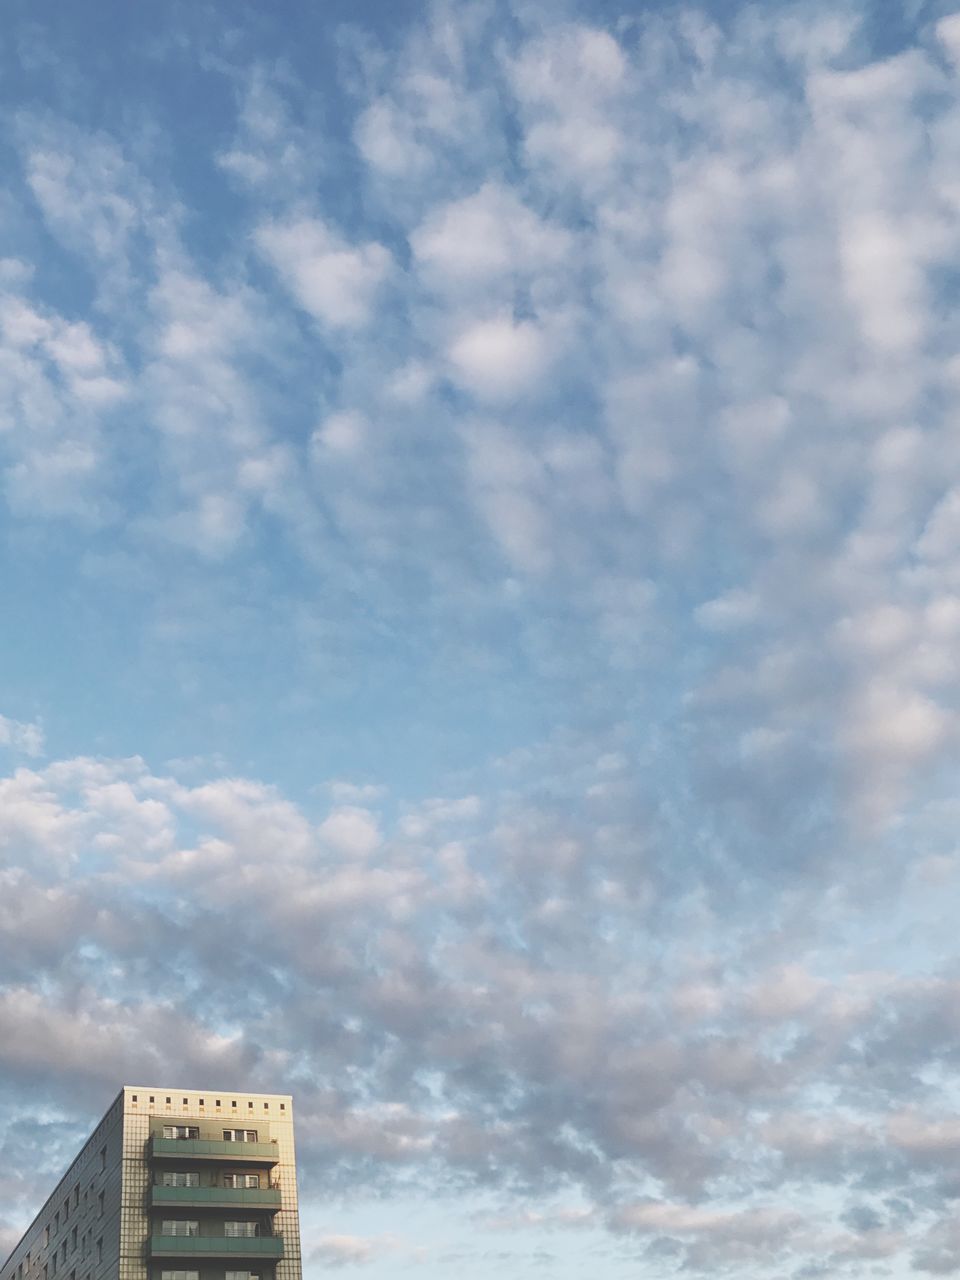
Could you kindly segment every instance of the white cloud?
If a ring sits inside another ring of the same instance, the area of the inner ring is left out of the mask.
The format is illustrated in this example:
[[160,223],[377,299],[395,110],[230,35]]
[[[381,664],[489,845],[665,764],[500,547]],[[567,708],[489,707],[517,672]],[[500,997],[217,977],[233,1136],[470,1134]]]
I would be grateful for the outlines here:
[[255,237],[258,248],[278,273],[301,307],[316,319],[333,329],[356,329],[368,323],[379,291],[390,270],[391,260],[388,250],[376,241],[352,247],[319,219],[305,217],[289,222],[264,224],[258,230]]
[[24,722],[0,715],[0,744],[11,748],[29,757],[35,758],[44,755],[44,735],[41,726],[34,722]]
[[448,356],[454,380],[481,401],[499,403],[527,394],[535,389],[544,375],[553,356],[550,343],[540,326],[532,321],[515,319],[507,315],[500,315],[468,326],[449,347]]
[[375,815],[368,810],[357,806],[342,805],[332,811],[319,828],[319,834],[322,840],[337,852],[350,857],[365,858],[374,853],[381,843],[381,836]]
[[574,239],[562,226],[549,224],[520,202],[516,194],[500,185],[487,183],[475,194],[434,210],[411,235],[411,244],[417,261],[435,287],[442,289],[467,285],[488,286],[504,275],[532,276],[543,270],[569,266]]

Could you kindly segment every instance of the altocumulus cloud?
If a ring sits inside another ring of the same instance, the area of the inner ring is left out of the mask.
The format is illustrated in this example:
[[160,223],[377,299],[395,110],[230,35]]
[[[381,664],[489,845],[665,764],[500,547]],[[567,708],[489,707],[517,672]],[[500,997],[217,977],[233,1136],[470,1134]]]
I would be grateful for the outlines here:
[[[960,334],[956,318],[960,17],[939,6],[892,34],[869,3],[672,10],[475,2],[342,26],[295,7],[289,24],[210,9],[135,19],[142,83],[107,83],[104,112],[67,18],[13,21],[4,94],[5,255],[0,265],[0,481],[10,667],[0,686],[0,1101],[5,1235],[11,1238],[120,1078],[203,1080],[296,1091],[310,1266],[450,1273],[660,1275],[683,1271],[764,1277],[947,1274],[960,1266],[955,1075],[960,1046],[955,930],[960,598]],[[459,1226],[404,1225],[390,1206],[441,1203]]]

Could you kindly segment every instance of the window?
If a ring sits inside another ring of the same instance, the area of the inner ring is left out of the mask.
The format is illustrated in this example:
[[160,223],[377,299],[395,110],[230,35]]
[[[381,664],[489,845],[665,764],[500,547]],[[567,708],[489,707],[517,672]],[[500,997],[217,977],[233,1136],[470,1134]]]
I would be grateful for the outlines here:
[[195,1270],[163,1270],[161,1273],[161,1280],[199,1280],[199,1271]]
[[101,1236],[96,1243],[96,1260],[98,1264],[102,1262],[103,1254],[103,1239]]
[[227,1237],[235,1237],[246,1238],[255,1237],[260,1235],[260,1227],[258,1223],[250,1221],[227,1221],[224,1225],[224,1235]]
[[264,1111],[269,1109],[269,1105],[268,1101],[263,1103],[263,1107]]
[[67,1242],[68,1241],[64,1240],[61,1246],[61,1252],[60,1257],[61,1263],[65,1263],[67,1250]]
[[71,1251],[75,1251],[77,1247],[78,1237],[78,1229],[76,1226],[72,1229],[71,1236]]
[[199,1100],[199,1106],[202,1107],[205,1105],[205,1101],[202,1097]]
[[79,1183],[74,1187],[73,1198],[74,1209],[76,1209],[79,1204],[80,1192]]
[[195,1126],[183,1125],[165,1125],[163,1128],[163,1137],[166,1139],[176,1139],[180,1140],[189,1139],[195,1139],[199,1138],[199,1128]]
[[131,1100],[135,1103],[138,1101],[138,1095],[134,1094],[133,1093]]
[[63,1207],[64,1221],[68,1220],[70,1211],[69,1196],[64,1202]]
[[102,1217],[104,1214],[104,1205],[105,1193],[101,1191],[98,1195],[98,1217]]
[[55,1214],[54,1223],[54,1234],[57,1234],[59,1232],[60,1224],[60,1215],[59,1211]]
[[50,1229],[49,1225],[45,1225],[44,1229],[43,1242],[43,1246],[46,1247],[49,1245],[50,1235]]
[[165,1100],[165,1103],[168,1107],[171,1103],[171,1097],[167,1096]]
[[51,1270],[50,1273],[52,1276],[56,1276],[57,1270],[57,1255],[55,1250],[52,1256],[50,1266]]
[[106,1169],[106,1164],[107,1148],[105,1147],[100,1150],[100,1171],[102,1172]]
[[280,1110],[283,1111],[285,1110],[285,1105],[286,1104],[282,1103],[280,1105]]
[[246,1129],[229,1129],[223,1131],[223,1140],[229,1142],[229,1141],[244,1142],[257,1142],[257,1131]]
[[199,1180],[199,1174],[196,1172],[178,1172],[164,1172],[162,1175],[162,1185],[166,1187],[197,1187],[200,1185]]
[[260,1178],[259,1174],[236,1174],[228,1173],[223,1175],[223,1183],[224,1187],[238,1188],[259,1188],[260,1184]]
[[248,1101],[248,1109],[253,1109],[254,1105],[252,1101]]
[[227,1271],[225,1274],[225,1280],[261,1280],[259,1273],[254,1273],[247,1271]]
[[155,1096],[150,1094],[149,1099],[149,1101],[152,1105],[155,1101]]
[[199,1222],[195,1220],[187,1220],[175,1219],[173,1220],[163,1220],[161,1226],[161,1234],[165,1236],[186,1236],[195,1237],[199,1235]]

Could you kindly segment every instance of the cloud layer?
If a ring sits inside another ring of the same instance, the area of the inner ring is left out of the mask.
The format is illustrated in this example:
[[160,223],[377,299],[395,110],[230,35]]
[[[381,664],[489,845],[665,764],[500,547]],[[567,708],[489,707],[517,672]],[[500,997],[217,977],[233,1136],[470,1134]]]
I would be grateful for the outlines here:
[[[945,1274],[960,1266],[955,1063],[960,1050],[955,939],[960,507],[960,338],[956,318],[960,15],[932,11],[896,36],[869,4],[611,12],[486,0],[316,31],[305,9],[281,29],[267,15],[179,14],[180,37],[138,21],[138,82],[99,83],[64,25],[15,24],[2,109],[9,189],[0,207],[0,501],[9,661],[0,689],[0,1108],[11,1169],[41,1143],[49,1165],[9,1178],[5,1231],[11,1237],[120,1078],[288,1085],[297,1095],[311,1266],[516,1275],[722,1273],[762,1277]],[[408,1238],[392,1219],[339,1222],[322,1205],[456,1204],[467,1237]]]

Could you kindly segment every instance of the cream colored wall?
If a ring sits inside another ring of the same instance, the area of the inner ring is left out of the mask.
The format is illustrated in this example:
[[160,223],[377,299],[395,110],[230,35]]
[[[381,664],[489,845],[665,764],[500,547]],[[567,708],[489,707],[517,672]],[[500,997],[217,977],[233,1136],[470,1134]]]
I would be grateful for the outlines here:
[[145,1159],[145,1146],[152,1132],[156,1133],[163,1123],[198,1125],[202,1137],[218,1138],[223,1128],[256,1128],[259,1141],[277,1139],[279,1163],[268,1176],[280,1186],[282,1208],[274,1217],[275,1230],[284,1237],[284,1257],[276,1265],[276,1280],[303,1280],[297,1193],[292,1098],[288,1095],[270,1095],[208,1090],[175,1090],[168,1088],[131,1086],[124,1088],[125,1138],[124,1202],[123,1265],[119,1280],[148,1280],[148,1265],[144,1260],[143,1243],[150,1231],[150,1218],[144,1207],[151,1171]]

